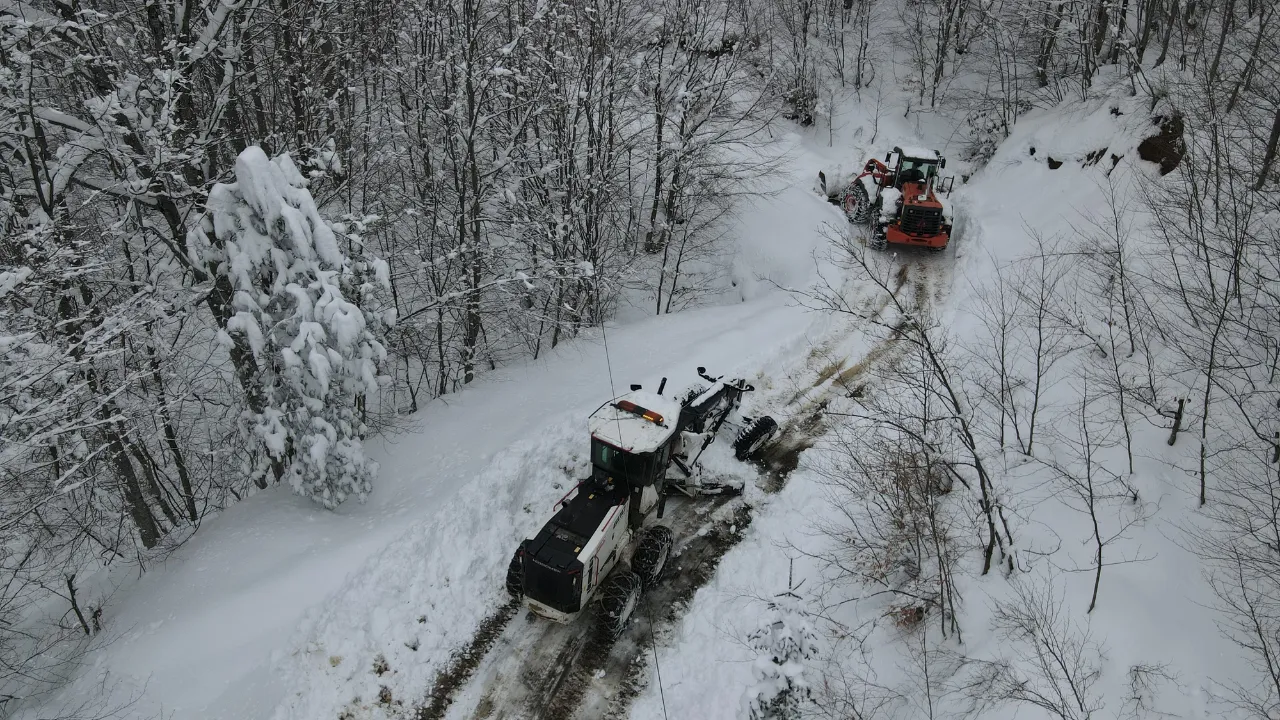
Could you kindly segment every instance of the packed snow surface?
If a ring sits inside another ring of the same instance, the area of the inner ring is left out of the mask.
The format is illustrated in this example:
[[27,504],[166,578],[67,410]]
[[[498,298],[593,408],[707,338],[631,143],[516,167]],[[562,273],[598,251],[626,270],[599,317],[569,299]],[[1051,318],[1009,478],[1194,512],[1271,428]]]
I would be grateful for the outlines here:
[[[816,690],[841,695],[880,718],[961,717],[965,712],[964,678],[938,649],[960,652],[967,662],[1012,663],[1029,687],[1036,687],[1036,661],[1024,638],[996,629],[996,609],[1013,606],[1020,594],[1056,605],[1053,631],[1080,640],[1084,665],[1097,665],[1084,699],[1095,707],[1092,717],[1233,719],[1247,716],[1214,700],[1231,683],[1252,677],[1244,653],[1222,634],[1212,608],[1215,602],[1186,532],[1202,523],[1192,482],[1168,460],[1196,452],[1194,441],[1167,448],[1168,429],[1143,426],[1134,442],[1134,472],[1127,478],[1139,499],[1106,506],[1102,533],[1117,533],[1102,572],[1097,607],[1088,613],[1093,584],[1090,516],[1072,503],[1042,464],[1013,452],[993,458],[1013,531],[1016,571],[980,574],[980,554],[971,551],[956,566],[962,641],[939,641],[936,617],[912,631],[900,626],[886,586],[833,577],[831,567],[816,560],[832,548],[831,528],[848,528],[847,495],[841,495],[825,471],[841,453],[839,439],[830,436],[805,454],[783,490],[763,504],[744,541],[724,556],[715,576],[658,646],[650,664],[661,668],[662,684],[652,677],[631,710],[631,720],[657,720],[668,717],[732,720],[744,717],[753,688],[759,689],[758,655],[746,640],[771,620],[770,599],[796,585],[808,611],[821,614],[826,643],[807,665]],[[901,264],[914,284],[918,268],[931,269],[950,277],[924,294],[949,337],[960,343],[983,336],[981,289],[1016,259],[1036,255],[1038,245],[1065,252],[1083,229],[1106,215],[1110,201],[1136,207],[1133,180],[1158,171],[1137,159],[1136,146],[1153,125],[1140,100],[1117,94],[1032,112],[1020,120],[990,162],[952,195],[958,224],[955,255],[943,265],[921,264],[904,252]],[[808,376],[822,378],[830,358],[846,359],[839,367],[860,367],[876,354],[858,348],[854,332],[822,343],[829,351],[809,362]],[[1059,716],[1026,703],[1004,703],[980,712],[982,720],[1048,720]],[[836,397],[829,406],[835,427],[860,410],[849,398]],[[868,128],[853,106],[845,132],[850,144]],[[1070,403],[1066,382],[1046,392],[1046,404]],[[933,667],[923,667],[921,647],[934,647]],[[933,673],[934,692],[926,696],[923,668]],[[1103,151],[1120,159],[1090,163]],[[1154,673],[1135,681],[1135,668]]]

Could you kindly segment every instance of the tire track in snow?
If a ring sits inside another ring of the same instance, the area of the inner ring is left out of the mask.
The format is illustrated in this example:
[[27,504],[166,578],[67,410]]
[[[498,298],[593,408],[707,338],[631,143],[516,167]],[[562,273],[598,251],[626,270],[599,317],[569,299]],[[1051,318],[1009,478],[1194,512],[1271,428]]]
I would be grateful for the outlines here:
[[[657,617],[663,625],[676,621],[697,590],[712,578],[720,557],[738,542],[750,520],[750,507],[737,496],[722,496],[697,502],[674,496],[668,500],[677,543],[668,574],[658,586],[643,595],[631,625],[617,638],[607,636],[592,607],[568,625],[558,625],[520,612],[520,603],[513,601],[492,612],[470,643],[455,653],[430,690],[424,703],[412,712],[415,720],[524,720],[573,717],[587,694],[602,687],[620,687],[635,661],[649,645],[651,619]],[[793,439],[795,423],[789,423],[762,462],[771,478],[794,470],[800,453],[813,443]],[[460,702],[480,683],[480,694],[470,709]],[[603,669],[603,686],[596,676]]]
[[[680,572],[668,575],[656,587],[642,595],[634,620],[617,639],[604,631],[593,606],[568,625],[559,625],[521,613],[491,652],[476,666],[471,685],[479,685],[481,694],[471,710],[462,703],[452,712],[426,717],[449,718],[459,720],[506,720],[571,717],[596,673],[603,668],[607,677],[622,677],[607,668],[630,664],[628,659],[640,650],[637,644],[645,629],[643,618],[650,616],[655,607],[674,606],[686,592],[689,596],[710,577],[722,550],[716,552],[725,525],[742,525],[747,506],[739,498],[724,496],[698,502],[676,497],[668,500],[676,542],[671,568]],[[458,686],[459,699],[470,689]]]

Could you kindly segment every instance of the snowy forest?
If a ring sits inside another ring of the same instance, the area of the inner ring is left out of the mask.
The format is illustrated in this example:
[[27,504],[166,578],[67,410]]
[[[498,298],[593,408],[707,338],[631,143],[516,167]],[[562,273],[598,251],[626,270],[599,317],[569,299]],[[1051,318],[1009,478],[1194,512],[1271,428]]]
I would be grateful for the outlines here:
[[[984,290],[983,333],[962,343],[907,305],[883,330],[909,337],[911,351],[876,407],[882,432],[858,440],[834,476],[860,498],[869,490],[848,478],[892,475],[908,463],[931,489],[939,473],[974,486],[983,499],[947,529],[906,496],[891,511],[910,514],[925,561],[918,583],[934,583],[943,635],[956,629],[949,541],[979,547],[983,573],[1017,570],[1016,543],[1001,501],[1010,453],[1048,467],[1093,522],[1095,597],[1111,572],[1104,502],[1138,495],[1126,482],[1144,431],[1192,449],[1184,468],[1211,523],[1195,545],[1220,597],[1222,625],[1254,662],[1260,680],[1236,687],[1236,705],[1258,720],[1280,718],[1280,159],[1280,4],[1259,0],[406,0],[340,3],[282,0],[0,0],[0,714],[55,690],[104,621],[101,599],[84,594],[78,580],[108,567],[141,574],[198,533],[203,521],[258,492],[282,484],[328,509],[378,493],[378,466],[364,451],[365,440],[500,366],[542,355],[624,313],[662,316],[713,301],[725,291],[727,221],[780,163],[773,138],[785,126],[823,134],[844,96],[876,109],[890,90],[911,98],[907,112],[945,118],[972,168],[981,168],[1025,114],[1119,85],[1157,120],[1139,151],[1161,171],[1137,191],[1141,208],[1117,201],[1071,237],[1044,236],[1037,251]],[[892,281],[867,251],[844,239],[844,270],[890,289]],[[1030,692],[1006,667],[982,674],[984,697],[1016,700]],[[813,307],[874,322],[834,292],[801,293]],[[888,89],[880,58],[890,49],[910,64],[906,85]],[[1086,692],[1052,711],[1065,720],[1091,717]],[[827,706],[831,717],[863,717],[859,708]],[[883,538],[846,549],[877,556]],[[1099,149],[1101,167],[1120,162]]]

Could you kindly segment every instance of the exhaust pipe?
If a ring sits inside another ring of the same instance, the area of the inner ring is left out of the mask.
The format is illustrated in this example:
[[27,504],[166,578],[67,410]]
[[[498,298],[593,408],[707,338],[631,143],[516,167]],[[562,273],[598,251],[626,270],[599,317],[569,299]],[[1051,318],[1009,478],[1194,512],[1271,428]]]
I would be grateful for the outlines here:
[[667,382],[667,378],[663,377],[658,388],[657,393],[658,395],[662,395],[664,389]]

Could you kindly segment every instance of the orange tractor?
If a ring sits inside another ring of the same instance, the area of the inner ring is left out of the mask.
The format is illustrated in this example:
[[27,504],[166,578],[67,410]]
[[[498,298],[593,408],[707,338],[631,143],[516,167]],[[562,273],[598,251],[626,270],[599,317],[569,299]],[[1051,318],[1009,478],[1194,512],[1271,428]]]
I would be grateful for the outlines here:
[[867,245],[873,249],[883,249],[890,243],[922,247],[941,252],[947,245],[953,228],[949,204],[939,195],[951,192],[954,177],[941,178],[937,172],[945,166],[945,158],[935,151],[921,148],[894,147],[883,162],[875,158],[870,159],[859,174],[844,187],[828,188],[825,176],[820,173],[820,184],[831,200],[840,204],[849,220],[857,224],[870,223],[874,231]]

